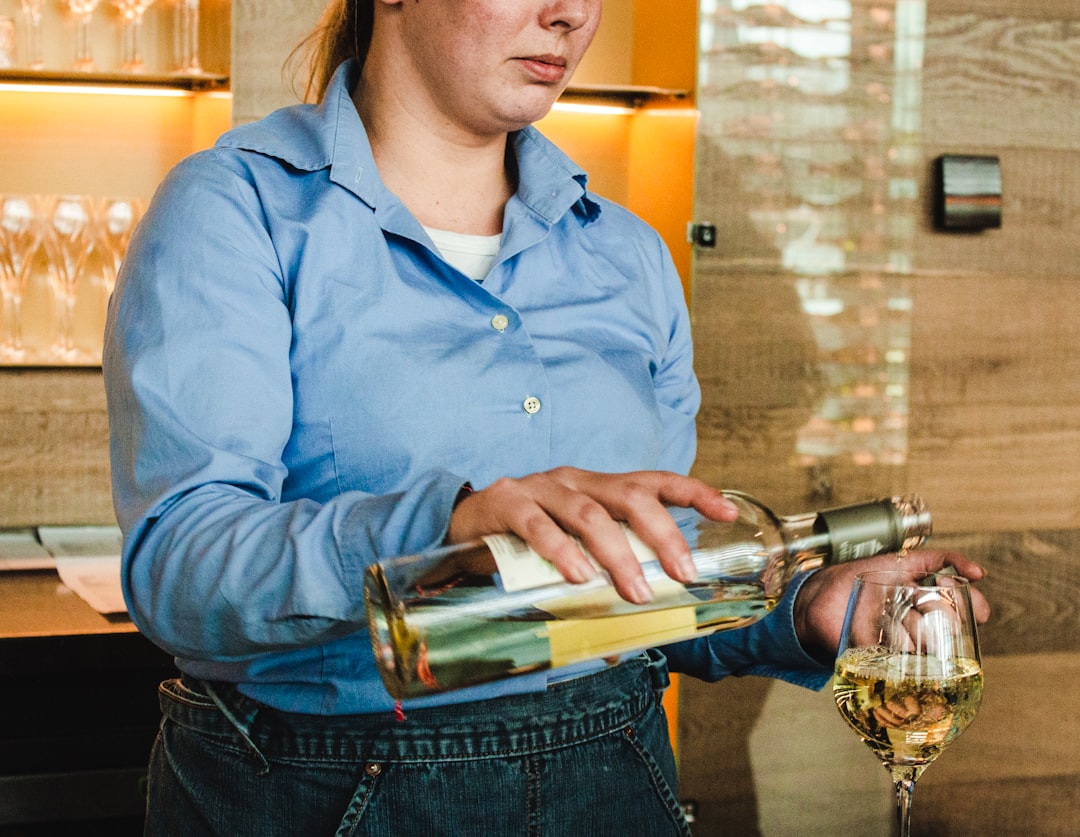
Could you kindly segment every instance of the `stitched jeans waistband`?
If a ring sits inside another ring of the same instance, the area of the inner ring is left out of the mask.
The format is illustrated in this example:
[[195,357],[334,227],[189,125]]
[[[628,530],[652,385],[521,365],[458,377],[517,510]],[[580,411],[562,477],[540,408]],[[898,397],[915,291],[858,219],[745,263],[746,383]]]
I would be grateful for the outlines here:
[[511,696],[484,701],[408,710],[404,720],[396,720],[391,714],[319,716],[277,711],[246,697],[231,685],[198,681],[184,676],[181,681],[169,681],[161,686],[161,709],[165,716],[187,728],[212,736],[243,737],[247,745],[266,758],[345,759],[360,757],[402,761],[437,758],[468,759],[498,754],[540,752],[601,736],[628,725],[655,705],[667,683],[666,661],[657,651],[602,671],[550,686],[545,692]]

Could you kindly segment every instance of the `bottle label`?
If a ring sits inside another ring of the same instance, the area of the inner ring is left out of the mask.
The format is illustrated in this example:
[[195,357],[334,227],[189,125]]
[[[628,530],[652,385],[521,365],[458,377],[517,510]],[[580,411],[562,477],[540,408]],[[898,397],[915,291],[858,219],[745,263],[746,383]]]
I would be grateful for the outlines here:
[[559,667],[603,656],[611,657],[692,637],[698,628],[692,606],[662,610],[630,613],[602,619],[569,619],[553,620],[546,623],[552,667]]
[[820,512],[820,516],[827,528],[832,545],[832,562],[839,563],[897,550],[904,546],[904,532],[896,510],[888,499]]
[[[561,583],[566,581],[555,566],[541,556],[516,536],[507,534],[486,535],[483,539],[495,559],[503,588],[508,592],[512,592]],[[655,552],[645,544],[624,524],[623,529],[633,553],[641,564],[658,561]],[[603,571],[577,538],[576,543],[598,572]]]
[[843,541],[834,545],[834,562],[841,563],[873,556],[897,549],[899,546],[890,546],[878,539],[874,539],[866,541]]

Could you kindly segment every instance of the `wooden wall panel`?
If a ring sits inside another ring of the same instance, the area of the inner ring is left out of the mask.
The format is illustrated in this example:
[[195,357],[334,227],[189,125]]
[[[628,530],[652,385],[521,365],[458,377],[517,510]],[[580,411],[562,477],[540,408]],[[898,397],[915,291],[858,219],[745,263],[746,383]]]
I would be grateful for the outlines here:
[[941,154],[966,153],[997,156],[1000,161],[1003,183],[1002,228],[979,233],[945,235],[931,230],[929,205],[921,217],[915,246],[920,273],[933,276],[991,276],[1040,282],[1034,289],[1040,295],[1051,296],[1054,287],[1043,289],[1041,282],[1080,277],[1080,126],[1076,126],[1075,149],[1010,147],[997,144],[978,144],[957,139],[942,140],[924,145],[924,155],[927,162],[923,192],[928,204],[931,194],[930,161]]
[[286,73],[285,62],[294,49],[315,26],[325,4],[287,0],[232,0],[232,33],[231,48],[232,62],[233,124],[244,124],[258,119],[275,109],[298,102],[304,93],[304,77],[290,72],[298,69],[291,65]]
[[[989,569],[981,588],[991,603],[994,618],[980,631],[988,685],[976,724],[919,780],[913,835],[1052,835],[1080,833],[1080,778],[1073,749],[1080,736],[1073,697],[1080,692],[1080,339],[1080,6],[1072,0],[927,0],[925,26],[915,46],[923,53],[905,81],[872,62],[889,44],[870,41],[847,89],[813,101],[826,114],[858,113],[870,86],[882,84],[916,115],[885,153],[918,155],[911,169],[889,169],[890,190],[875,190],[877,151],[867,143],[868,132],[853,122],[844,140],[852,158],[866,160],[862,186],[871,199],[820,203],[826,217],[878,212],[890,219],[871,234],[844,239],[844,226],[823,227],[815,244],[847,247],[847,268],[820,281],[824,293],[849,293],[862,282],[889,281],[886,262],[859,249],[887,237],[909,290],[908,345],[896,358],[906,374],[906,455],[902,463],[860,465],[844,454],[806,465],[796,451],[796,429],[807,421],[798,397],[814,377],[804,366],[836,359],[835,347],[804,344],[805,325],[791,309],[790,288],[814,273],[785,270],[780,235],[774,247],[760,217],[781,219],[804,181],[777,176],[789,137],[779,117],[802,116],[800,92],[763,89],[777,103],[772,112],[747,105],[754,127],[773,142],[751,155],[752,136],[709,135],[707,166],[699,166],[698,194],[721,224],[721,247],[696,259],[693,315],[703,396],[697,474],[718,483],[746,488],[786,511],[895,490],[917,491],[927,499],[935,519],[934,546],[962,550]],[[750,678],[710,685],[684,679],[680,727],[682,793],[700,803],[695,835],[888,833],[891,810],[888,776],[840,720],[829,696]],[[943,152],[998,155],[1004,178],[1003,228],[976,234],[944,234],[931,226],[931,162]],[[796,151],[818,161],[835,140],[834,124],[823,124]],[[853,2],[854,11],[918,10],[920,3],[873,3]],[[1064,699],[1052,707],[1032,705],[1031,696],[1049,690]],[[827,340],[827,318],[806,316]],[[862,302],[860,317],[874,322],[874,310]],[[755,191],[749,169],[766,185]],[[764,60],[747,47],[744,61]],[[750,123],[731,119],[735,132]]]
[[1012,2],[1010,12],[999,15],[968,9],[947,11],[932,0],[928,5],[929,13],[926,30],[926,57],[922,67],[922,94],[927,105],[924,109],[923,129],[926,139],[959,144],[991,144],[1021,148],[1074,148],[1080,123],[1080,110],[1060,106],[1080,96],[1080,24],[1074,19],[1076,8],[1055,15],[1044,3],[1025,4],[1027,15],[1019,18],[1011,11],[1021,4]]
[[1080,526],[1080,344],[1077,340],[1080,282],[1071,278],[979,276],[921,277],[917,284],[912,353],[911,482],[933,499],[944,528],[956,531],[1011,530]]
[[76,524],[115,525],[110,492],[108,453],[108,424],[101,370],[30,369],[0,371],[0,527]]

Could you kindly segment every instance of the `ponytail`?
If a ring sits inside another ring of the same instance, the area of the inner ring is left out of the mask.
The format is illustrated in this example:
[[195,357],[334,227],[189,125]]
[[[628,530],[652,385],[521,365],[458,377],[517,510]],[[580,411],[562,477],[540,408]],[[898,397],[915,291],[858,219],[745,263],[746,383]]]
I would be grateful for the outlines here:
[[286,62],[286,67],[294,66],[301,61],[307,75],[303,97],[305,101],[312,102],[321,100],[334,73],[343,62],[352,58],[359,58],[362,64],[366,58],[372,35],[374,8],[373,0],[332,0],[324,10],[316,27],[292,52]]

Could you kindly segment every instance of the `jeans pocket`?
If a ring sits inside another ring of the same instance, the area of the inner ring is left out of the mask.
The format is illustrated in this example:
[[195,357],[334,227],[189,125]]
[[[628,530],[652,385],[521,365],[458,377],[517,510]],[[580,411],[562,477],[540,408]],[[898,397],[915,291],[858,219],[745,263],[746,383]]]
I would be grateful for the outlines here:
[[166,698],[173,700],[191,707],[209,709],[215,708],[213,701],[208,695],[191,687],[180,678],[174,678],[163,681],[159,686],[159,694]]
[[690,837],[690,831],[679,802],[676,766],[668,737],[663,712],[657,708],[623,730],[621,734],[647,776],[659,802],[669,814],[674,829],[673,833]]

